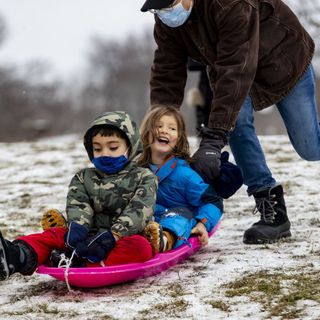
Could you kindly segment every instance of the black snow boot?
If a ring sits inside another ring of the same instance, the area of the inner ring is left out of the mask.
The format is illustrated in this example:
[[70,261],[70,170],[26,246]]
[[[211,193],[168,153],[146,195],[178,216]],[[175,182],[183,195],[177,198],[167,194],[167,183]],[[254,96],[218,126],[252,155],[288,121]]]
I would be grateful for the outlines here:
[[24,275],[28,275],[32,274],[35,270],[37,266],[37,256],[35,252],[32,247],[22,240],[18,240],[11,242],[3,238],[3,237],[0,231],[0,281],[6,280],[14,273],[18,272]]
[[259,221],[255,223],[244,233],[243,242],[246,244],[253,244],[272,243],[284,237],[291,237],[290,226],[290,222],[287,215],[286,207],[283,195],[283,189],[281,185],[276,185],[276,186],[264,189],[254,193],[253,195],[255,199],[256,206],[253,213],[260,212],[261,217]]
[[71,257],[72,257],[72,261],[71,262],[69,266],[70,267],[76,268],[85,267],[86,265],[86,260],[76,255],[72,256],[72,252],[68,251],[62,251],[57,249],[53,249],[51,253],[49,260],[49,265],[52,267],[60,267],[65,268],[66,266],[70,261]]

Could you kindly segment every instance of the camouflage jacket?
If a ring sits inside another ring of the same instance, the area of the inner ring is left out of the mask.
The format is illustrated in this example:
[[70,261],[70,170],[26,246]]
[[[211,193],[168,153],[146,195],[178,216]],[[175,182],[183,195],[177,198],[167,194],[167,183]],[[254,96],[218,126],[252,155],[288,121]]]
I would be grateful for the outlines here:
[[115,233],[125,236],[133,235],[142,231],[147,223],[153,218],[153,212],[156,200],[157,184],[156,178],[149,169],[138,167],[133,160],[137,155],[141,149],[141,145],[139,133],[136,126],[124,112],[108,112],[94,121],[84,137],[84,143],[90,159],[93,157],[92,148],[91,137],[88,133],[93,126],[102,125],[111,125],[116,126],[125,132],[131,144],[130,151],[129,162],[122,170],[115,174],[106,174],[95,168],[87,168],[80,171],[75,175],[71,181],[67,198],[67,209],[68,222],[75,221],[88,227],[92,233],[110,229]]

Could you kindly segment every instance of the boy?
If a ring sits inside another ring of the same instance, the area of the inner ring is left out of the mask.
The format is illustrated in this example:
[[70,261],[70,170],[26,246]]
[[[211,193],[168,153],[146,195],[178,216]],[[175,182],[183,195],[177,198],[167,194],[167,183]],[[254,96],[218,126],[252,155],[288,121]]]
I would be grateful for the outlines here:
[[71,250],[76,256],[84,260],[86,265],[100,262],[107,265],[113,265],[134,262],[142,262],[152,258],[152,250],[147,240],[136,234],[141,232],[152,217],[156,197],[157,185],[156,178],[148,169],[138,167],[133,160],[141,150],[140,136],[136,125],[125,112],[107,112],[95,120],[84,136],[84,145],[95,168],[86,168],[77,173],[71,181],[68,192],[66,209],[69,227],[57,227],[49,228],[43,232],[20,237],[12,242],[4,239],[0,232],[0,280],[5,280],[14,273],[18,272],[24,275],[30,275],[36,270],[37,266],[46,262],[53,250]]

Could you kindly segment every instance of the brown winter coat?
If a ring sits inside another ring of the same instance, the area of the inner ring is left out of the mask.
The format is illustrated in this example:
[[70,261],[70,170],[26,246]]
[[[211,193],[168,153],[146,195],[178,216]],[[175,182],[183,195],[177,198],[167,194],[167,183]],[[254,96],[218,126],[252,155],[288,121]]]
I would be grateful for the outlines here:
[[277,102],[287,95],[304,73],[310,64],[314,51],[314,42],[289,8],[281,0],[195,0],[191,15],[185,24],[177,28],[170,28],[164,24],[155,16],[154,36],[158,46],[155,52],[151,75],[151,105],[173,105],[179,107],[182,103],[187,75],[186,64],[188,56],[202,63],[207,65],[210,81],[215,93],[208,125],[212,128],[221,128],[229,131],[234,127],[237,116],[246,96],[250,94],[255,110],[261,110]]

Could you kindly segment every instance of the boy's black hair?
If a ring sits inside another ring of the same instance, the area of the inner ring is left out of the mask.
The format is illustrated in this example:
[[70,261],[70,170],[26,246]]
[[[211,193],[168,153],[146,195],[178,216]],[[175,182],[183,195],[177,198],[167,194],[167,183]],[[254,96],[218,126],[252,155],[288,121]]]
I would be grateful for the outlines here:
[[90,149],[90,150],[89,156],[91,161],[93,157],[93,155],[92,138],[96,136],[97,134],[101,134],[103,136],[112,136],[114,135],[125,140],[127,147],[128,147],[132,146],[125,132],[118,128],[118,127],[110,125],[98,125],[94,126],[90,129],[89,130],[86,135],[87,142]]
[[115,126],[107,125],[102,125],[100,126],[95,126],[91,129],[90,136],[91,134],[91,139],[97,135],[97,134],[101,134],[103,136],[112,136],[114,135],[125,140],[129,148],[130,144],[129,140],[127,136],[122,130]]

